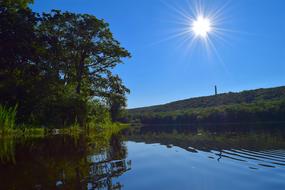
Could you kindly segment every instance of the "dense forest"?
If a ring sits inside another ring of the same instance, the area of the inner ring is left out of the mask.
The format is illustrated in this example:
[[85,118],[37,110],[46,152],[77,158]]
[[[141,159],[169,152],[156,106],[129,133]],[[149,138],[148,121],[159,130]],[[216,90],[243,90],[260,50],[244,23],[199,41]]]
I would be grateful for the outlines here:
[[275,88],[261,89],[245,91],[237,93],[226,93],[210,96],[193,98],[174,102],[162,105],[132,109],[128,110],[129,115],[128,120],[132,122],[136,122],[150,124],[180,124],[199,123],[234,122],[242,122],[285,121],[285,87],[277,87]]
[[92,122],[103,122],[107,120],[117,121],[126,105],[126,94],[130,92],[119,76],[113,73],[113,68],[117,65],[123,63],[123,59],[130,58],[130,53],[120,45],[111,32],[108,23],[92,15],[53,10],[48,13],[35,13],[29,6],[34,2],[30,0],[0,0],[0,7],[0,126],[14,125],[14,119],[17,125],[26,125],[60,127],[68,126],[77,123],[82,126]]

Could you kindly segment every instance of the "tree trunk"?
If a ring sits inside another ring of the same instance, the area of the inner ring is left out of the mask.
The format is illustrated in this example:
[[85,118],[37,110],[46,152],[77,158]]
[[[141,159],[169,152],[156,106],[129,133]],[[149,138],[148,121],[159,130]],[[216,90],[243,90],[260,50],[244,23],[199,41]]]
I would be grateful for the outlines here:
[[76,93],[79,94],[80,94],[81,90],[81,86],[82,76],[81,66],[82,68],[81,64],[82,65],[81,63],[78,68],[77,76],[77,80]]
[[81,60],[80,61],[77,69],[77,73],[76,80],[77,80],[76,93],[79,94],[81,93],[81,86],[83,75],[84,65],[85,55],[84,52],[81,56]]

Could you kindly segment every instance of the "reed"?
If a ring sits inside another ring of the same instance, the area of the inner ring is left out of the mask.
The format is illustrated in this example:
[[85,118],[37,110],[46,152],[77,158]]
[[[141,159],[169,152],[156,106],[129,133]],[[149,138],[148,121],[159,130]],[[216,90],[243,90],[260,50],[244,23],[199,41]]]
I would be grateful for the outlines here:
[[6,130],[13,129],[15,126],[16,114],[17,110],[17,106],[7,108],[7,107],[0,105],[0,130]]

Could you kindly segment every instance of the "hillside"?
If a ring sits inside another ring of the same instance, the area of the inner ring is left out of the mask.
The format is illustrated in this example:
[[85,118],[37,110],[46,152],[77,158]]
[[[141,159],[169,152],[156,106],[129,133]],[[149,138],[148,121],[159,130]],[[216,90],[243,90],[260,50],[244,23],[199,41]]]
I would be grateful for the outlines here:
[[193,98],[177,101],[161,105],[146,107],[131,109],[128,110],[130,120],[145,123],[180,123],[203,122],[223,122],[258,121],[285,120],[285,86],[280,87],[263,89],[250,90],[234,93],[232,92],[209,96]]

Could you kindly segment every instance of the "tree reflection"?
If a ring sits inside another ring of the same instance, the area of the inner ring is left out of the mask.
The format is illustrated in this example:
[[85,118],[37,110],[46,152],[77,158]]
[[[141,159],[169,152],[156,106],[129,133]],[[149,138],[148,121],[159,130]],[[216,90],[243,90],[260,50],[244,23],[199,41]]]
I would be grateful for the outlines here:
[[103,189],[113,190],[117,190],[121,189],[123,185],[118,182],[113,183],[113,179],[118,177],[127,171],[131,169],[131,160],[127,161],[124,159],[126,156],[126,147],[122,145],[121,140],[115,135],[111,137],[110,144],[110,148],[100,154],[93,155],[90,159],[91,161],[90,174],[88,178],[87,189],[92,189],[96,190]]
[[223,157],[223,149],[248,149],[257,150],[280,149],[285,149],[285,130],[284,126],[276,125],[270,124],[272,125],[260,125],[252,126],[242,125],[222,125],[194,126],[144,126],[140,128],[133,127],[131,130],[125,132],[126,139],[133,141],[149,143],[159,143],[167,146],[172,145],[180,147],[191,152],[196,152],[200,150],[209,152],[215,150],[217,156]]
[[88,182],[88,189],[103,189],[114,190],[121,189],[122,185],[118,182],[114,184],[112,181],[112,179],[120,176],[127,171],[131,169],[131,161],[122,160],[118,160],[108,161],[102,160],[101,162],[93,163],[90,170],[90,174]]
[[[127,171],[131,169],[131,161],[126,161],[127,152],[125,144],[122,141],[120,135],[114,135],[110,139],[102,138],[94,139],[84,135],[80,136],[77,140],[69,136],[57,136],[34,139],[24,139],[15,141],[11,141],[13,146],[7,146],[7,143],[0,147],[1,151],[0,178],[0,189],[96,189],[120,189],[123,185],[118,182],[114,182],[114,179],[119,177]],[[7,147],[11,147],[8,152]],[[108,142],[100,142],[98,141],[107,141]]]

